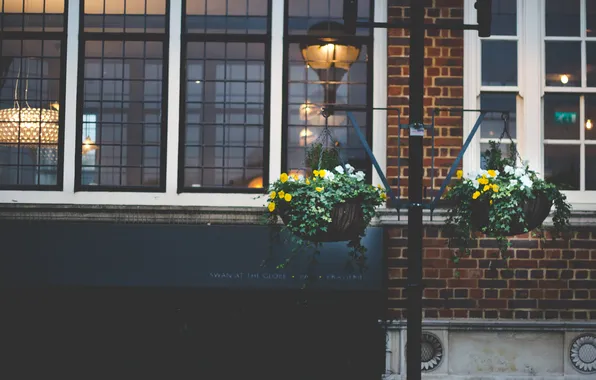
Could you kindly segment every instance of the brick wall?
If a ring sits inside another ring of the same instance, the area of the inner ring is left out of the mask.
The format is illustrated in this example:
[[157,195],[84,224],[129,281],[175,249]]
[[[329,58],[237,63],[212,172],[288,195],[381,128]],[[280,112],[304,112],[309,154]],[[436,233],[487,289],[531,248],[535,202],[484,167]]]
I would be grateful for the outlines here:
[[[501,260],[496,260],[498,253],[493,239],[482,239],[473,250],[470,257],[464,258],[456,265],[450,259],[453,251],[447,247],[447,241],[439,227],[425,227],[423,269],[425,287],[423,305],[425,318],[548,319],[579,320],[596,319],[596,228],[577,230],[570,242],[543,240],[530,234],[517,236],[512,242],[511,256],[506,267]],[[394,318],[406,317],[404,288],[407,275],[407,228],[388,228],[389,292],[390,315]],[[456,278],[455,271],[460,271],[460,277]]]
[[[482,239],[469,258],[462,259],[457,267],[451,262],[452,251],[447,248],[447,241],[439,227],[426,227],[424,242],[424,274],[426,288],[423,302],[425,318],[549,319],[596,319],[596,229],[576,231],[574,239],[567,243],[544,242],[535,237],[524,235],[515,238],[508,269],[494,259],[499,255],[492,239]],[[432,108],[463,107],[463,36],[462,31],[427,31],[425,54],[425,123],[429,123]],[[388,32],[388,106],[400,108],[402,115],[402,124],[408,124],[408,70],[409,38],[406,30],[395,29]],[[407,230],[400,227],[388,228],[389,240],[389,301],[390,313],[393,318],[405,318],[405,281],[407,274]],[[435,189],[439,187],[462,145],[462,114],[440,111],[435,118]],[[388,117],[387,175],[392,186],[396,187],[398,174],[397,157],[402,156],[400,196],[407,196],[407,167],[408,147],[407,130],[401,130],[401,148],[398,150],[398,129],[397,111],[391,111]],[[427,23],[439,20],[463,21],[463,0],[426,0],[427,4]],[[389,0],[389,19],[408,18],[410,0]],[[430,186],[431,138],[425,136],[425,185]]]
[[[425,45],[425,124],[431,124],[431,112],[435,108],[463,107],[463,31],[431,30],[426,32]],[[388,34],[388,106],[398,108],[402,114],[401,124],[408,124],[409,78],[409,32],[404,29],[389,29]],[[433,187],[438,188],[447,174],[449,168],[460,151],[462,143],[462,114],[443,110],[435,114],[435,179]],[[408,133],[405,129],[401,131],[401,146],[398,150],[398,123],[397,110],[388,112],[388,138],[387,177],[393,187],[397,186],[398,166],[398,155],[402,157],[401,167],[400,192],[401,196],[407,197],[407,179]],[[426,0],[429,6],[427,10],[427,22],[444,21],[463,21],[463,0]],[[408,18],[410,0],[389,0],[389,20]],[[425,162],[424,185],[428,187],[427,195],[431,197],[431,159],[432,149],[431,138],[427,135],[424,140]]]

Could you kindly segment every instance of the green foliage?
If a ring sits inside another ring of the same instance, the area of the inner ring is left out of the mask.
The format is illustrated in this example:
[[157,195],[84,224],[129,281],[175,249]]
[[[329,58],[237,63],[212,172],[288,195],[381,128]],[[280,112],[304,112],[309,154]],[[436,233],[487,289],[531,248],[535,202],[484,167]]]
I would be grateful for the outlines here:
[[550,231],[553,238],[568,237],[571,208],[564,194],[553,184],[543,180],[525,164],[521,166],[516,165],[517,150],[512,143],[510,154],[504,157],[496,142],[491,141],[489,149],[482,154],[489,170],[483,170],[464,176],[459,170],[457,183],[447,193],[445,198],[454,201],[454,206],[448,209],[445,229],[449,238],[449,246],[457,249],[452,261],[457,263],[462,255],[469,255],[471,247],[476,246],[476,228],[473,224],[474,217],[473,212],[484,209],[478,205],[484,204],[488,211],[487,224],[481,227],[481,232],[496,240],[501,257],[506,258],[510,245],[508,238],[511,234],[513,225],[525,226],[524,232],[528,232],[523,205],[529,200],[544,196],[553,203],[554,211],[552,215],[553,225]]
[[[332,211],[334,206],[348,201],[357,200],[361,207],[363,218],[361,223],[362,229],[348,244],[350,259],[347,266],[355,264],[364,269],[366,248],[361,244],[361,239],[364,235],[365,229],[376,214],[376,207],[382,204],[386,198],[385,190],[380,187],[375,187],[364,182],[365,174],[360,171],[356,172],[352,166],[347,163],[344,167],[338,165],[332,169],[314,170],[312,176],[306,177],[282,173],[279,179],[270,185],[268,191],[267,217],[270,223],[276,223],[278,216],[283,216],[285,223],[285,229],[290,232],[292,243],[298,250],[314,249],[317,255],[319,246],[308,239],[323,231],[327,231],[332,219]],[[281,266],[288,264],[289,260]]]
[[307,150],[306,155],[305,163],[308,168],[314,169],[331,169],[341,165],[341,161],[339,151],[335,146],[331,147],[324,147],[322,143],[315,143]]

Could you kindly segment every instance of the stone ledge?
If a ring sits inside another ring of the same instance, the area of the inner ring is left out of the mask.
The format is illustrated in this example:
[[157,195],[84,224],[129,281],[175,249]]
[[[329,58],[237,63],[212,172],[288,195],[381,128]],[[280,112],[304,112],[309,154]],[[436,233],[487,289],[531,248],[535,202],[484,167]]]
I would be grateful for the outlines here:
[[[109,205],[47,204],[16,204],[6,203],[0,205],[0,220],[46,220],[133,223],[197,224],[260,224],[265,209],[261,207],[223,207],[187,206]],[[407,210],[403,210],[399,213],[393,209],[382,208],[378,210],[378,216],[370,223],[374,226],[407,226]],[[571,221],[572,226],[585,227],[596,227],[596,211],[573,211]],[[428,210],[424,210],[423,217],[423,223],[427,226],[442,226],[445,221],[445,213],[443,209],[438,209],[432,213]],[[546,226],[553,224],[550,218],[545,221]]]
[[[506,331],[517,332],[521,331],[548,332],[576,331],[581,332],[588,330],[596,331],[596,321],[565,321],[555,320],[551,321],[533,320],[522,321],[520,320],[496,320],[474,319],[442,320],[431,320],[427,319],[423,321],[423,329],[428,329],[458,331]],[[388,330],[407,330],[407,320],[397,320],[391,322],[388,326]]]

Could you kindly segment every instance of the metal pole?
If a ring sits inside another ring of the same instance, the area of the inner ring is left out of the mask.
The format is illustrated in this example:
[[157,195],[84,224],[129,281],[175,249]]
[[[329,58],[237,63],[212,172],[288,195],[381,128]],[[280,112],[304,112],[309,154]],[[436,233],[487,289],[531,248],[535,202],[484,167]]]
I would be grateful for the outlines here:
[[413,129],[423,127],[424,70],[424,46],[425,28],[424,24],[425,0],[412,0],[410,12],[411,17],[410,38],[410,52],[409,65],[410,69],[409,86],[410,93],[409,102],[410,115],[409,120],[410,127],[409,146],[409,178],[408,194],[410,206],[408,213],[408,253],[407,310],[407,380],[421,380],[421,346],[422,324],[422,260],[423,252],[422,247],[423,227],[422,210],[423,144],[423,137]]

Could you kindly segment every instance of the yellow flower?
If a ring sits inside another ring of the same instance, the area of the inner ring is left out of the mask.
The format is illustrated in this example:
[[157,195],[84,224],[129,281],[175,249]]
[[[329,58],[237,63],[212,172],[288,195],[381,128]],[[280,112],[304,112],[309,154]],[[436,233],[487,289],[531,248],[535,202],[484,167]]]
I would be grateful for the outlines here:
[[318,192],[322,192],[324,189],[324,187],[317,187],[314,189]]
[[387,197],[386,193],[381,193],[380,196],[384,201],[385,199],[386,201]]
[[270,194],[270,198],[272,199],[276,199],[275,198],[277,195],[278,194],[274,191],[273,190]]
[[473,199],[476,199],[482,194],[478,191],[476,191],[472,196]]
[[478,183],[482,185],[487,185],[489,181],[486,177],[483,176],[482,178],[478,179]]
[[319,171],[317,170],[315,170],[314,169],[313,174],[315,177],[319,175]]
[[305,180],[306,185],[310,185],[310,181],[307,177]]
[[490,200],[489,204],[492,205],[493,204],[493,200]]
[[495,184],[493,184],[492,188],[494,192],[498,192],[499,190],[499,186]]
[[321,178],[325,178],[324,177],[326,173],[326,170],[323,169],[319,171],[319,175]]
[[268,204],[268,209],[271,213],[272,212],[275,210],[275,203],[272,202]]
[[463,176],[463,171],[461,170],[457,170],[456,175],[458,179],[461,179]]
[[492,188],[490,187],[492,186],[486,185],[485,185],[483,189],[483,191],[487,191]]
[[280,180],[283,184],[284,183],[288,180],[288,175],[286,173],[282,173],[280,176]]
[[292,195],[290,194],[285,194],[284,198],[286,202],[290,202],[292,198]]
[[487,171],[490,176],[492,177],[496,177],[496,173],[495,170],[491,170],[493,169]]
[[283,199],[285,195],[285,193],[282,189],[282,191],[279,191],[278,195],[280,199]]

